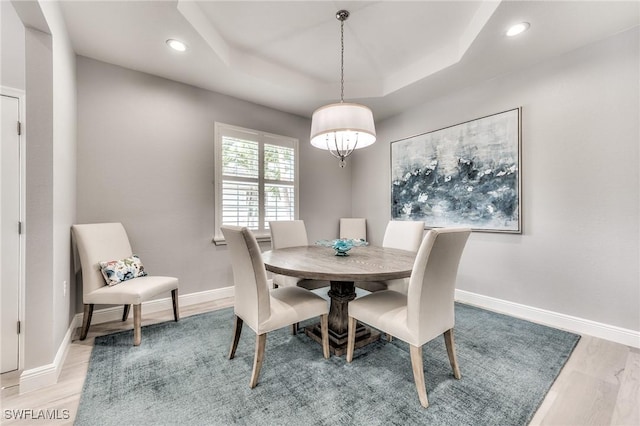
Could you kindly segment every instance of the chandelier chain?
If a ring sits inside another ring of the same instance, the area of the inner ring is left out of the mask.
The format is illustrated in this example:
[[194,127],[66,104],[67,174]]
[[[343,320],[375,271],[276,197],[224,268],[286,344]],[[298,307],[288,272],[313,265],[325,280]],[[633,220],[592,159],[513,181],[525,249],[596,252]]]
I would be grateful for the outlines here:
[[341,22],[341,103],[345,102],[344,101],[344,19],[342,19]]

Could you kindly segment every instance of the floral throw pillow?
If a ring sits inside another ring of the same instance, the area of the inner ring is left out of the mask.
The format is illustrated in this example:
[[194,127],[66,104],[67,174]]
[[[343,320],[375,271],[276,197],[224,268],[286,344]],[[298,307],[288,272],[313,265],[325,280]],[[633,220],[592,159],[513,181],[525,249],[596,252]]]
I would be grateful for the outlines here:
[[127,259],[99,262],[102,274],[108,286],[112,286],[127,280],[139,277],[146,276],[147,274],[144,269],[144,267],[140,259],[137,255],[133,255]]

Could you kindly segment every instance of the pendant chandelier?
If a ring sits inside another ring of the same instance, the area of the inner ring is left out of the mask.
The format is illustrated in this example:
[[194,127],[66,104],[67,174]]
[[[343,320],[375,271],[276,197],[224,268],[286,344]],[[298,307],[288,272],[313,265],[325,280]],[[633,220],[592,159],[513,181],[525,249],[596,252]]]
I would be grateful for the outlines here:
[[341,95],[340,102],[323,106],[319,108],[313,113],[311,126],[310,141],[314,147],[327,150],[339,160],[340,168],[345,166],[345,158],[352,154],[354,150],[366,147],[374,143],[376,139],[376,134],[372,111],[364,105],[344,102],[344,22],[349,16],[349,11],[341,10],[336,13],[336,17],[341,23]]

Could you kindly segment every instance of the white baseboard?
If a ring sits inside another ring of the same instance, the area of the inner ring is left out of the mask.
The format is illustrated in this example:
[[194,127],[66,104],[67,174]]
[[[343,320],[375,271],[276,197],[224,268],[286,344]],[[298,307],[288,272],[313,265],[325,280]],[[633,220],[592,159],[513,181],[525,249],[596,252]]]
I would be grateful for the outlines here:
[[533,307],[461,290],[455,290],[455,300],[464,303],[538,323],[580,334],[589,335],[640,349],[640,332],[567,315]]
[[75,329],[74,324],[76,319],[74,318],[63,339],[59,347],[55,357],[53,363],[46,365],[23,371],[20,376],[19,387],[19,393],[21,394],[33,391],[56,383],[61,372]]
[[[68,350],[76,329],[82,325],[83,313],[78,313],[74,317],[60,345],[53,363],[23,371],[20,377],[19,389],[20,394],[33,391],[57,383]],[[232,297],[234,293],[234,286],[183,295],[179,295],[179,303],[181,307]],[[122,307],[112,307],[94,311],[92,318],[92,325],[122,319]],[[143,314],[173,309],[171,297],[143,302],[142,310]]]

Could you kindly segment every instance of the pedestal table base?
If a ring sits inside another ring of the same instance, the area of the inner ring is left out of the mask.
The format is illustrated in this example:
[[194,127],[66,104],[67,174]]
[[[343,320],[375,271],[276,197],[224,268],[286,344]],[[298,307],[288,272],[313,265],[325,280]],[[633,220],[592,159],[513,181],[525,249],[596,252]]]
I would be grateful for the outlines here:
[[[331,301],[328,321],[329,325],[329,344],[331,353],[337,356],[346,354],[348,331],[348,303],[356,297],[354,282],[330,281],[331,288],[328,294]],[[358,323],[356,329],[355,349],[360,348],[379,339],[380,333],[362,324]],[[305,333],[312,339],[321,344],[320,324],[305,327]]]

